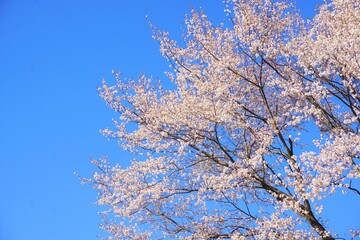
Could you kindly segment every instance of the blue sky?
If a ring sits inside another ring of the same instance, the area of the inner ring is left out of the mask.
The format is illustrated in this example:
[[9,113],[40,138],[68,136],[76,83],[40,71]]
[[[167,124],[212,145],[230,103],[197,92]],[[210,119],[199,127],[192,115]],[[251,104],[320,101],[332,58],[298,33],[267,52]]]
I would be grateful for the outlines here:
[[[158,28],[169,30],[173,38],[179,38],[181,34],[180,26],[183,22],[184,16],[192,7],[202,6],[211,18],[218,22],[224,17],[222,0],[194,0],[173,1],[163,0],[133,0],[129,1],[115,0],[100,1],[93,0],[0,0],[0,81],[2,89],[0,96],[0,172],[1,191],[0,204],[0,240],[74,240],[97,239],[95,235],[104,234],[98,227],[100,219],[96,213],[102,209],[92,203],[96,198],[96,192],[88,186],[80,185],[79,179],[74,176],[74,171],[85,177],[90,177],[94,169],[89,162],[89,157],[98,158],[106,153],[112,162],[126,160],[127,156],[117,145],[116,141],[109,141],[99,133],[99,129],[112,125],[111,118],[116,116],[99,97],[96,90],[101,83],[102,77],[111,80],[111,70],[122,71],[127,77],[138,76],[142,73],[164,79],[163,72],[168,70],[168,65],[159,53],[158,44],[151,37],[151,32],[145,18],[146,14]],[[311,15],[317,0],[308,5],[299,4],[305,15]],[[359,208],[354,212],[360,214]]]

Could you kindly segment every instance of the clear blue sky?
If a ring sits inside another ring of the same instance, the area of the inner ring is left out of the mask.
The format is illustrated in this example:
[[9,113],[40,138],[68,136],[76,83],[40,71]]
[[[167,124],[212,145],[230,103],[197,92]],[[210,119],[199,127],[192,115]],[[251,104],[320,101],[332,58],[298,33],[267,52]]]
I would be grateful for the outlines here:
[[[0,104],[0,190],[0,240],[90,240],[103,233],[98,227],[100,219],[96,213],[102,209],[92,203],[96,198],[96,192],[87,185],[83,186],[74,175],[75,171],[86,177],[90,177],[94,169],[89,162],[90,157],[97,158],[107,153],[112,162],[128,158],[118,147],[115,141],[109,141],[99,134],[99,129],[112,125],[111,118],[116,116],[99,97],[96,90],[101,83],[101,77],[111,80],[111,69],[124,72],[126,77],[137,76],[143,73],[164,79],[163,72],[168,70],[168,65],[160,55],[157,44],[151,37],[151,32],[146,22],[145,15],[161,29],[169,30],[174,38],[179,38],[181,34],[180,26],[186,13],[193,7],[201,6],[216,22],[224,18],[222,0],[188,0],[178,1],[160,0],[154,1],[126,0],[0,0],[0,81],[1,85]],[[302,3],[301,7],[306,15],[310,15],[318,0],[307,6]],[[336,227],[347,228],[335,222]],[[359,207],[354,212],[360,214]]]

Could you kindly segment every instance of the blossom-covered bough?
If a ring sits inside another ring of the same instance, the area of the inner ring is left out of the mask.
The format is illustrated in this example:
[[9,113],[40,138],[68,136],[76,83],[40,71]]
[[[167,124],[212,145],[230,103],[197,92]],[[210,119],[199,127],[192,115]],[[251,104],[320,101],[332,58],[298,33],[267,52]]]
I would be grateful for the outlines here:
[[[312,21],[303,21],[294,6],[284,1],[256,0],[225,1],[229,22],[215,27],[203,12],[193,11],[186,21],[186,33],[182,44],[168,38],[168,33],[159,31],[154,26],[154,37],[159,41],[161,52],[175,69],[167,75],[176,87],[168,89],[144,76],[136,80],[126,80],[116,72],[117,85],[111,87],[104,81],[99,93],[109,106],[119,113],[120,119],[115,122],[116,128],[102,130],[109,138],[117,138],[124,149],[139,155],[139,159],[133,161],[129,167],[111,166],[105,158],[93,162],[100,169],[90,181],[99,191],[98,204],[111,206],[105,213],[103,228],[110,233],[109,239],[332,239],[340,237],[321,220],[322,205],[318,201],[340,191],[360,199],[359,184],[360,166],[360,2],[356,0],[334,0],[320,6]],[[360,233],[355,229],[352,234]]]

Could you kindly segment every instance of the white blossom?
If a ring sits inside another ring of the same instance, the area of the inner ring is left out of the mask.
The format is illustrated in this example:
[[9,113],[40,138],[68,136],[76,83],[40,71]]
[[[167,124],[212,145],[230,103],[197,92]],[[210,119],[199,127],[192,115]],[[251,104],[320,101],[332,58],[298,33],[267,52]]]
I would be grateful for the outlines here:
[[[114,72],[117,82],[116,86],[109,86],[105,80],[99,92],[108,105],[119,113],[119,120],[114,120],[115,128],[102,130],[105,136],[118,139],[121,147],[131,152],[143,155],[128,167],[113,166],[104,159],[92,162],[100,169],[90,181],[99,193],[98,204],[109,206],[109,210],[105,212],[103,228],[111,234],[111,239],[334,239],[335,233],[320,219],[323,207],[319,201],[340,190],[345,194],[357,194],[351,180],[360,179],[360,2],[356,0],[334,0],[321,5],[313,20],[303,21],[294,6],[286,1],[254,0],[228,0],[225,11],[233,23],[214,26],[204,12],[192,11],[186,22],[185,45],[180,46],[165,32],[158,31],[153,25],[154,37],[160,44],[160,51],[171,64],[174,72],[167,75],[177,88],[167,90],[144,75],[137,80],[129,80]],[[359,230],[353,230],[353,235],[359,235]]]

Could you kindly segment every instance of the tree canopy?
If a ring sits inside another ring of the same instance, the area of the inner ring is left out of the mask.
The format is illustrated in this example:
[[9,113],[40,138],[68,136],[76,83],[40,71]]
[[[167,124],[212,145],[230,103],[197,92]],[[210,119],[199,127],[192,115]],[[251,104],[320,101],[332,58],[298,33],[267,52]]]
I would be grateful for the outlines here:
[[[145,76],[135,80],[122,78],[121,74],[114,72],[117,82],[113,87],[104,81],[99,91],[106,103],[120,115],[113,129],[105,129],[102,133],[111,138],[116,138],[124,149],[139,155],[127,168],[110,164],[106,158],[92,161],[100,169],[92,179],[88,179],[99,192],[98,204],[110,206],[104,214],[103,228],[110,233],[109,239],[332,239],[340,237],[321,220],[323,207],[319,201],[340,191],[360,199],[360,192],[356,187],[359,183],[360,169],[360,2],[356,0],[335,0],[322,4],[312,20],[304,20],[291,2],[264,0],[227,0],[225,7],[229,22],[215,26],[204,12],[193,10],[186,20],[186,30],[181,44],[171,40],[167,32],[160,31],[151,24],[155,38],[160,44],[160,51],[173,67],[167,77],[176,87],[167,88]],[[353,229],[352,235],[359,234],[359,230]]]

